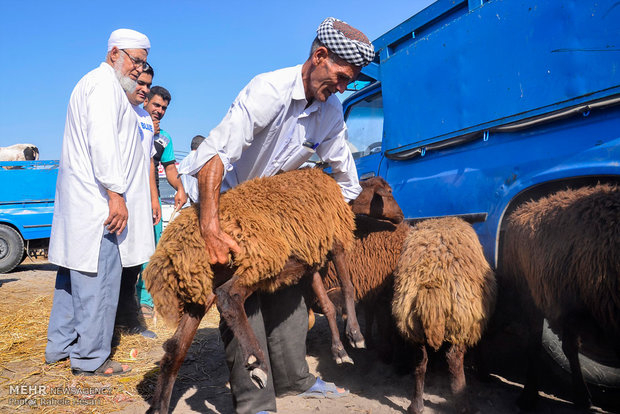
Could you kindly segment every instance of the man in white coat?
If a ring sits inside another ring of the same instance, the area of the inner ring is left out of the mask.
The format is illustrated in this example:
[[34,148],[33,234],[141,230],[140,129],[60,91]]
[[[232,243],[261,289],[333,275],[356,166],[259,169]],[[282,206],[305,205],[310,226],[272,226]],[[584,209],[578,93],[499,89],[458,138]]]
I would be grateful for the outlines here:
[[146,262],[154,250],[154,240],[144,236],[152,226],[152,214],[146,160],[140,139],[140,132],[135,113],[125,94],[136,89],[136,80],[145,68],[150,42],[144,34],[128,29],[118,29],[110,35],[105,62],[82,78],[72,92],[68,108],[56,192],[55,206],[48,259],[59,266],[48,330],[48,341],[45,353],[46,363],[52,363],[70,357],[73,375],[96,375],[107,376],[126,373],[131,368],[109,360],[115,316],[119,293],[122,266],[133,266]]

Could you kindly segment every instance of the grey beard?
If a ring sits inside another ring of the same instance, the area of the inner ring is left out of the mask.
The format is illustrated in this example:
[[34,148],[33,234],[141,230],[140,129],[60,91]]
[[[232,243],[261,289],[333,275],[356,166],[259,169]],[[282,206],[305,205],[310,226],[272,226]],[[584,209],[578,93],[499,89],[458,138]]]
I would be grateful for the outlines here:
[[114,71],[117,78],[118,79],[123,90],[128,93],[132,93],[136,89],[137,85],[137,81],[133,80],[128,76],[124,76],[121,72],[121,68],[124,61],[125,56],[121,54],[121,57],[117,61],[114,66]]
[[135,81],[129,77],[127,76],[123,76],[117,73],[117,77],[120,75],[119,80],[121,86],[124,91],[128,93],[131,93],[136,89],[137,85],[137,81]]

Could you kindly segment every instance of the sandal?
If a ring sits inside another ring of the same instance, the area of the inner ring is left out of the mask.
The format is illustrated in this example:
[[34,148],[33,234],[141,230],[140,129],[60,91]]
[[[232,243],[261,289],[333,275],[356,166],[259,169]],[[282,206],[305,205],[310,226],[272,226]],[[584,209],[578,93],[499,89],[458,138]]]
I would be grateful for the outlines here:
[[141,307],[141,311],[142,315],[145,319],[149,319],[153,318],[154,314],[154,310],[153,307],[150,306],[145,304],[142,304]]
[[342,388],[340,388],[340,392],[338,387],[333,383],[323,381],[320,377],[317,377],[315,384],[313,386],[303,393],[299,394],[300,397],[307,398],[313,398],[322,399],[324,398],[335,399],[343,397],[349,395],[350,391]]
[[85,371],[78,368],[72,368],[72,375],[97,376],[110,377],[110,376],[126,374],[132,370],[128,365],[121,365],[120,363],[107,359],[100,367],[93,371]]

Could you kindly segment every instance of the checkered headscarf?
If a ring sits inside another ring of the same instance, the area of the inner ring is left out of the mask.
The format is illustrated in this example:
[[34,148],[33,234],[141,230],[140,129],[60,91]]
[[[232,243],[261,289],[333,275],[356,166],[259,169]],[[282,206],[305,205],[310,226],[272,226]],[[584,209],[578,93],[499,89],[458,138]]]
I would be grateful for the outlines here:
[[374,59],[374,48],[372,44],[369,40],[363,33],[344,22],[330,16],[322,22],[317,30],[317,37],[328,49],[349,63],[358,66],[366,66]]

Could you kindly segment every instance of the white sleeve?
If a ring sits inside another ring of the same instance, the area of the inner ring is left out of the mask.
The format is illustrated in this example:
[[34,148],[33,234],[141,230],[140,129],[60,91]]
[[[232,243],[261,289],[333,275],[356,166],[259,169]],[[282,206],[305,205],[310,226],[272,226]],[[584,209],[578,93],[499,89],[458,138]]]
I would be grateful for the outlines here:
[[118,127],[120,120],[119,110],[121,106],[117,99],[114,87],[106,82],[97,82],[87,91],[86,104],[87,140],[95,178],[108,190],[123,194],[127,189],[127,183],[124,177],[120,153]]
[[283,104],[276,88],[260,77],[256,77],[241,91],[229,109],[226,115],[219,125],[214,128],[200,145],[197,150],[193,160],[179,172],[185,174],[194,175],[215,155],[219,156],[224,166],[224,175],[233,169],[232,164],[240,158],[243,151],[252,144],[254,136],[270,124],[279,112]]
[[347,129],[344,120],[339,120],[329,136],[318,146],[316,150],[319,157],[330,165],[332,171],[332,175],[341,188],[344,197],[347,202],[356,198],[362,191],[359,181],[356,166],[352,154],[348,145],[348,140]]

